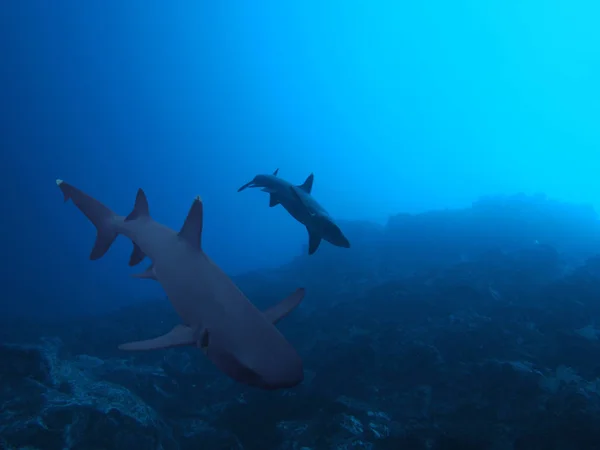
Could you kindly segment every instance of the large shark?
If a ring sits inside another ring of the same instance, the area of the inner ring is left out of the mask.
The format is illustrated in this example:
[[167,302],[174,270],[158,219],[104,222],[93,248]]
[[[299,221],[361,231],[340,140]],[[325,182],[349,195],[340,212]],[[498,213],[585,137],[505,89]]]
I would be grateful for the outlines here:
[[198,346],[218,368],[236,381],[267,390],[294,387],[303,381],[303,364],[300,356],[274,325],[298,305],[304,297],[304,289],[300,288],[280,303],[264,312],[259,311],[245,296],[234,283],[202,250],[203,202],[199,196],[194,200],[181,230],[177,232],[150,218],[148,203],[144,192],[139,188],[133,211],[126,217],[119,216],[97,200],[62,180],[57,180],[57,184],[64,195],[64,201],[71,199],[77,207],[97,228],[97,237],[89,259],[96,260],[103,256],[120,233],[134,242],[129,265],[136,265],[147,256],[153,261],[150,267],[138,277],[157,280],[161,284],[174,308],[183,322],[164,335],[153,339],[128,343],[118,346],[123,350],[148,350],[190,345]]
[[314,254],[319,246],[322,239],[327,241],[336,246],[350,249],[350,243],[328,213],[314,198],[311,194],[314,176],[311,172],[303,184],[296,186],[277,176],[279,168],[272,174],[260,174],[237,190],[239,192],[247,188],[261,188],[261,190],[270,194],[270,208],[280,204],[298,221],[306,227],[309,237],[309,255]]

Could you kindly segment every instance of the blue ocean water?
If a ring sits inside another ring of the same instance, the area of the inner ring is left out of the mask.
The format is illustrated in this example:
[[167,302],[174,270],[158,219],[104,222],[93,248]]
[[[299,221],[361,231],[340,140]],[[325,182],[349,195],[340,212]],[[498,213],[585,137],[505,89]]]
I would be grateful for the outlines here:
[[[137,189],[144,188],[153,218],[178,231],[196,195],[204,200],[203,248],[228,275],[242,277],[249,272],[276,269],[306,255],[308,232],[281,207],[268,208],[268,194],[236,190],[256,175],[274,172],[297,186],[314,173],[313,194],[341,227],[366,221],[383,228],[395,214],[467,209],[483,195],[543,194],[555,201],[600,208],[600,119],[600,5],[586,0],[411,2],[373,1],[238,2],[78,1],[23,0],[0,5],[2,152],[2,291],[0,311],[5,319],[50,321],[83,316],[96,317],[165,297],[160,285],[128,277],[140,269],[127,267],[132,244],[121,236],[102,260],[88,261],[96,230],[72,204],[64,204],[54,181],[59,177],[82,189],[125,216],[132,210]],[[298,277],[275,292],[292,291],[308,271],[331,266],[320,253],[346,259],[359,247],[341,250],[323,242],[317,253],[303,261]],[[546,241],[560,252],[560,239],[583,233],[591,244],[577,244],[593,255],[598,249],[591,227],[550,235]],[[319,285],[307,295],[306,309],[319,310]],[[570,212],[546,220],[546,225],[580,220]],[[532,244],[543,233],[536,231],[526,237]],[[413,250],[419,261],[430,257],[421,250]],[[266,280],[260,288],[273,297]],[[346,278],[361,278],[356,268]],[[413,242],[430,238],[410,235]],[[464,231],[462,240],[476,239]]]
[[75,212],[61,206],[52,181],[61,177],[95,192],[118,211],[128,212],[138,187],[145,189],[157,218],[178,228],[195,194],[206,200],[207,251],[231,273],[280,264],[300,251],[306,230],[288,220],[284,211],[264,209],[262,198],[237,195],[235,188],[256,173],[269,173],[279,167],[286,178],[300,184],[310,172],[315,172],[315,193],[335,218],[386,220],[389,214],[468,205],[482,194],[542,191],[560,199],[596,203],[599,103],[598,8],[593,2],[439,2],[419,5],[390,2],[304,2],[297,4],[274,2],[178,2],[175,6],[157,2],[54,2],[33,0],[2,5],[4,165],[12,187],[5,194],[4,236],[26,235],[4,245],[11,267],[4,284],[27,301],[44,298],[47,313],[65,308],[94,309],[155,293],[149,286],[144,293],[136,282],[106,283],[107,274],[118,271],[129,245],[122,243],[92,270],[83,264],[93,232]]

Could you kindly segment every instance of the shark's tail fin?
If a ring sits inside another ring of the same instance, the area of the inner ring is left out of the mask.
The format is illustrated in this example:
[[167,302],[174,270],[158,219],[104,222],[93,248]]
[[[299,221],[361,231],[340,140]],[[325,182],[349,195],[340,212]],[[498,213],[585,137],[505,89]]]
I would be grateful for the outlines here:
[[108,250],[116,238],[118,234],[114,224],[114,220],[116,216],[114,212],[100,202],[78,189],[62,180],[58,179],[56,183],[63,193],[65,203],[70,198],[77,207],[92,223],[96,227],[97,235],[95,243],[90,256],[90,260],[96,260],[102,257]]

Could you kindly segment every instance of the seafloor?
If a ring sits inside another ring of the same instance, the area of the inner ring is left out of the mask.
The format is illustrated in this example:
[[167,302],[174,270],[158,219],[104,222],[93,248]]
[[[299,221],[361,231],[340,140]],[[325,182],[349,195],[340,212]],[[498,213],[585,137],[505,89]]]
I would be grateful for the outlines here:
[[235,278],[242,289],[261,308],[277,301],[302,284],[308,288],[305,302],[278,326],[304,358],[306,375],[303,385],[288,391],[264,392],[238,385],[223,376],[196,349],[177,349],[131,355],[115,349],[118,343],[161,334],[178,322],[167,300],[160,299],[99,317],[54,323],[11,322],[2,325],[0,353],[0,449],[99,450],[254,449],[258,450],[427,449],[555,450],[600,449],[600,257],[600,227],[592,209],[553,202],[541,197],[517,197],[481,200],[470,209],[394,216],[384,228],[363,222],[342,224],[353,245],[349,251],[322,244],[315,256],[301,256],[284,267]]

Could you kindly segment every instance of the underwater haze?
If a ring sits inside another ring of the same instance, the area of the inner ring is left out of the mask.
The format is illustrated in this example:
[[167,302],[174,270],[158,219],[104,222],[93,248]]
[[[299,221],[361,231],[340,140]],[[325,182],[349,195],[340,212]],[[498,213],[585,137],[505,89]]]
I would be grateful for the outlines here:
[[555,198],[598,204],[598,148],[600,141],[599,35],[595,20],[600,10],[593,2],[440,2],[421,4],[390,2],[127,2],[25,1],[2,5],[3,72],[3,163],[11,187],[5,191],[4,253],[11,266],[4,274],[5,291],[20,298],[19,305],[8,302],[8,311],[24,306],[24,312],[97,311],[160,292],[154,287],[110,276],[123,272],[130,244],[122,241],[100,263],[85,263],[95,233],[76,212],[62,205],[53,180],[61,177],[100,197],[118,213],[128,214],[139,186],[146,191],[154,217],[178,229],[194,196],[202,195],[206,206],[205,249],[229,274],[280,264],[301,252],[307,238],[305,228],[291,220],[281,208],[268,209],[262,196],[236,194],[236,188],[258,173],[270,173],[279,167],[284,178],[299,185],[313,171],[315,175],[314,194],[335,219],[369,219],[384,223],[390,214],[467,206],[483,194],[543,192]]
[[[144,450],[233,449],[282,450],[557,450],[600,449],[600,220],[600,4],[588,0],[326,1],[286,1],[20,0],[0,4],[0,98],[3,193],[0,322],[0,449]],[[142,192],[146,195],[151,218],[177,232],[189,225],[176,246],[149,221]],[[157,245],[138,266],[127,265],[141,241]],[[129,220],[129,225],[82,195],[79,189]],[[128,353],[122,344],[136,342],[149,352]],[[267,393],[249,386],[290,388]],[[124,234],[102,255],[116,232]],[[106,232],[95,247],[96,229]],[[205,261],[206,253],[223,272]]]

